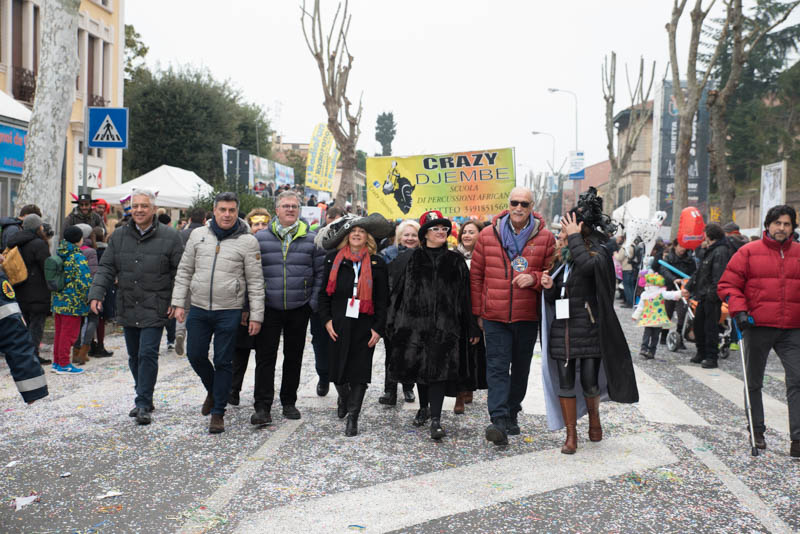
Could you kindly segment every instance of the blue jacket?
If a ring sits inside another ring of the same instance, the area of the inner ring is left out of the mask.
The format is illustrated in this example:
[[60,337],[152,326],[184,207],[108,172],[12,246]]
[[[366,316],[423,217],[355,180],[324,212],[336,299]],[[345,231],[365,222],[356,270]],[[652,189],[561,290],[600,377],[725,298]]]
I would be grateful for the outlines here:
[[299,308],[308,303],[313,311],[317,311],[317,302],[323,279],[325,251],[315,246],[314,241],[316,234],[310,231],[308,224],[300,219],[297,231],[289,245],[284,257],[283,243],[274,230],[277,219],[266,228],[255,234],[259,243],[265,287],[265,307],[274,310],[290,310]]
[[76,316],[85,316],[89,314],[88,295],[89,289],[92,283],[92,278],[86,258],[81,252],[79,246],[62,239],[56,253],[62,258],[65,278],[65,284],[62,291],[52,293],[52,312],[58,314]]

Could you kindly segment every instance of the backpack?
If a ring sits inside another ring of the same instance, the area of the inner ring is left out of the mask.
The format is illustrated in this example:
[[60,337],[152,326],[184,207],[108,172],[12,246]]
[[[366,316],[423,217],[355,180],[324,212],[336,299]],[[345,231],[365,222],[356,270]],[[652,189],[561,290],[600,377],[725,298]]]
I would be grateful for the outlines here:
[[62,291],[65,285],[65,276],[63,259],[57,255],[52,255],[45,260],[44,269],[44,276],[49,290],[58,292]]
[[28,279],[28,271],[18,247],[16,246],[10,249],[5,249],[2,253],[4,257],[3,268],[12,286],[20,284]]
[[644,252],[644,245],[640,244],[641,245],[634,245],[634,254],[630,261],[631,265],[636,272],[641,268],[643,260]]

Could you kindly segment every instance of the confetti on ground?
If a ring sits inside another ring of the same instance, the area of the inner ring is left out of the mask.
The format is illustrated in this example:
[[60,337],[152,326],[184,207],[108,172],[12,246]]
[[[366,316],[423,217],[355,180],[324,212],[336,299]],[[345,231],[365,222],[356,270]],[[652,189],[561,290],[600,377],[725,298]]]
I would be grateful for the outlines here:
[[60,478],[67,478],[71,476],[71,473],[69,472],[64,472],[64,473],[59,474]]
[[107,513],[109,514],[118,512],[122,510],[124,506],[120,505],[110,505],[108,506],[101,506],[96,509],[97,512],[102,513]]
[[353,525],[348,525],[348,529],[350,530],[359,531],[365,531],[366,529],[366,527],[364,526],[352,524]]
[[15,466],[19,464],[20,462],[16,460],[10,462],[3,467],[8,468],[10,468]]
[[626,477],[627,482],[633,487],[637,489],[642,489],[646,485],[646,481],[641,478],[638,474],[632,473]]
[[123,494],[121,492],[113,490],[109,491],[105,494],[96,496],[95,499],[97,500],[101,500],[115,497],[120,496]]
[[40,497],[37,493],[33,493],[29,496],[23,497],[16,497],[11,504],[15,507],[15,511],[21,510],[22,508],[35,502],[40,502]]

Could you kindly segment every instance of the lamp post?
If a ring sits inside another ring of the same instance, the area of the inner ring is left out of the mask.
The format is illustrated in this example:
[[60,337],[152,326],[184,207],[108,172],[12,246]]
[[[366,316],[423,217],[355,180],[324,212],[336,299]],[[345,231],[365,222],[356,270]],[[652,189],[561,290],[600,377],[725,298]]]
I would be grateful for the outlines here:
[[551,168],[552,172],[555,172],[555,135],[545,132],[535,131],[531,131],[532,135],[536,136],[537,135],[545,135],[550,137],[552,141],[552,163]]
[[555,88],[548,88],[547,90],[551,93],[560,92],[567,93],[573,96],[575,104],[575,150],[577,151],[579,150],[578,145],[578,101],[577,96],[574,92],[567,90]]

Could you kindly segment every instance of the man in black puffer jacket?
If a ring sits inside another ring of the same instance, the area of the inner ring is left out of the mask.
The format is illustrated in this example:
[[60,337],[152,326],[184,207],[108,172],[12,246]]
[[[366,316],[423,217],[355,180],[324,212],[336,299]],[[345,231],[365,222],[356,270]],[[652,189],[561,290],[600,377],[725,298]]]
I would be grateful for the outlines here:
[[706,241],[708,245],[702,261],[697,271],[690,279],[683,291],[686,299],[691,292],[697,299],[698,303],[695,313],[694,330],[697,348],[697,353],[690,361],[694,363],[700,363],[703,368],[718,368],[719,323],[721,310],[721,301],[717,294],[717,285],[728,264],[733,252],[722,228],[718,224],[707,224],[704,232]]
[[9,248],[18,247],[28,273],[27,279],[15,287],[16,299],[19,304],[24,319],[32,338],[38,360],[40,364],[52,363],[49,359],[40,358],[39,349],[43,333],[46,318],[50,309],[51,299],[51,293],[44,276],[44,262],[50,255],[49,246],[43,231],[43,222],[37,214],[33,213],[27,215],[23,221],[22,230],[13,234],[8,241]]

